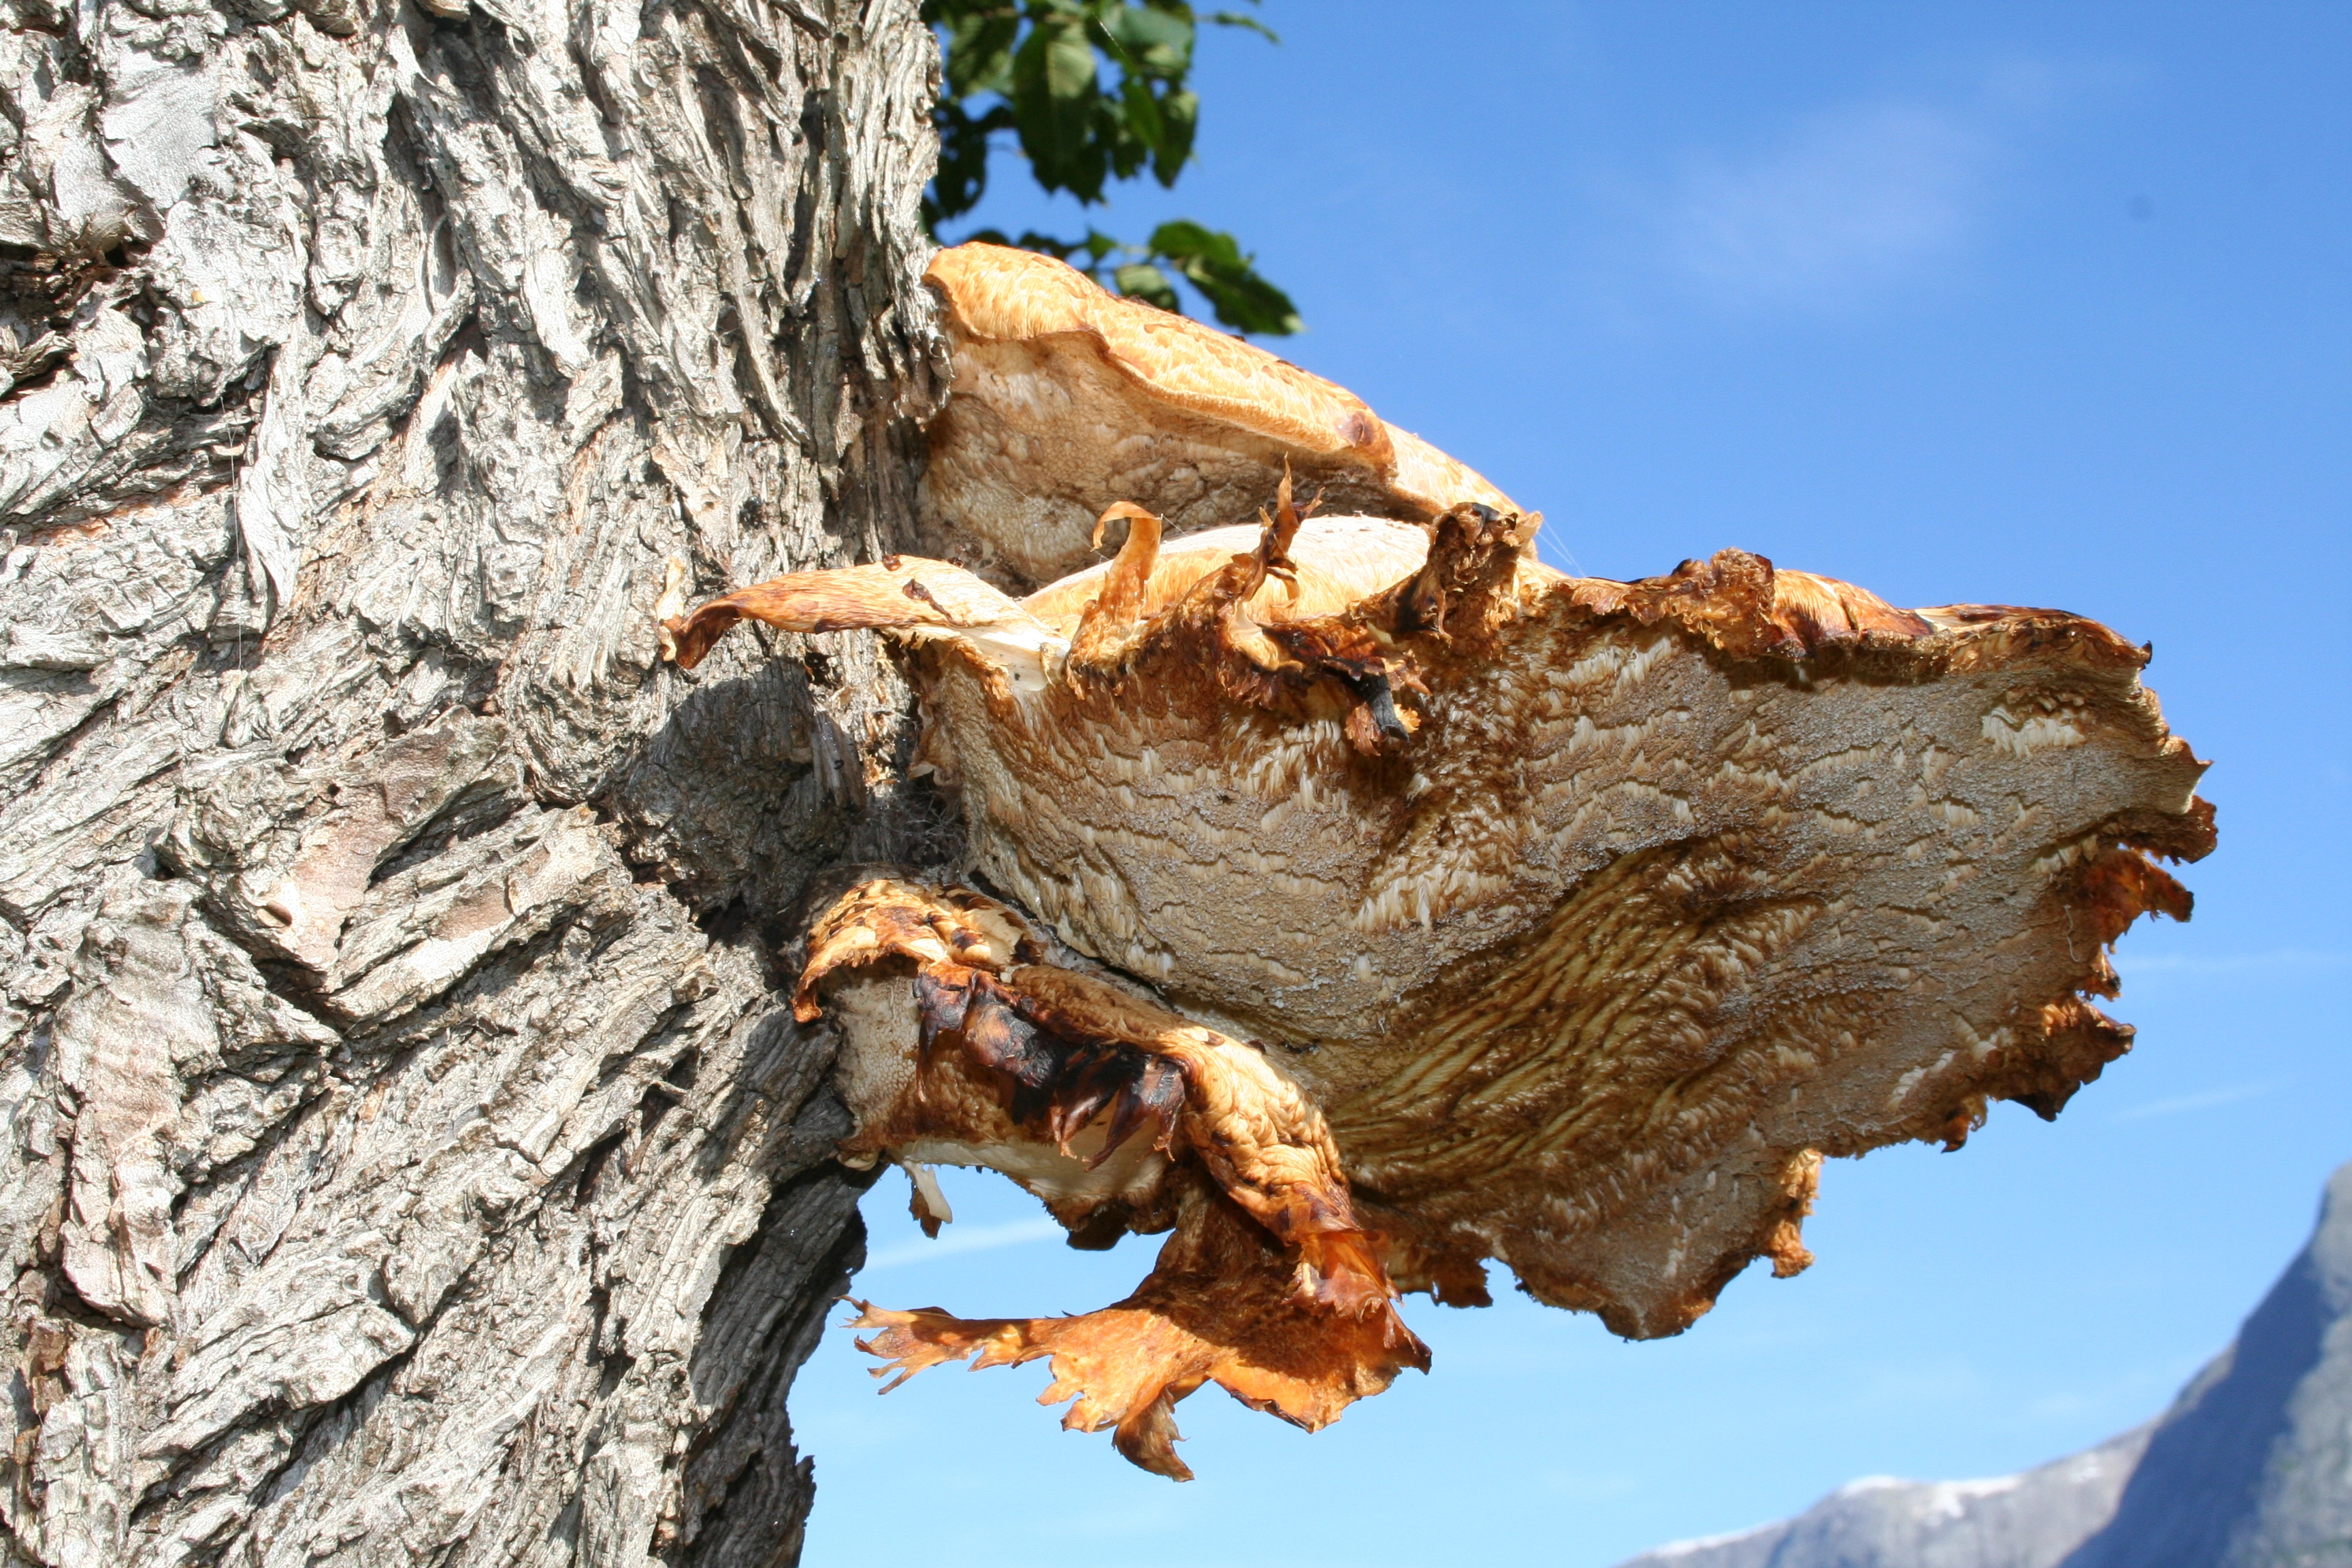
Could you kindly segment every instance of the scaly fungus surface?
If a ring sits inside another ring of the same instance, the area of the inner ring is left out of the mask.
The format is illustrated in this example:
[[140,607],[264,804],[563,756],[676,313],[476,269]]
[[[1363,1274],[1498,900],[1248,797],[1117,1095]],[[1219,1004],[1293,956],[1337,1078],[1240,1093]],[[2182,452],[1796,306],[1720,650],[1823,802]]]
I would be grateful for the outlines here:
[[1510,500],[1476,473],[1380,417],[1357,396],[1252,345],[1137,300],[1111,295],[1064,263],[1029,252],[973,242],[940,252],[927,271],[953,356],[950,398],[932,425],[920,504],[943,552],[1018,586],[1036,587],[1090,562],[1088,539],[1099,514],[1122,500],[1147,503],[1178,533],[1250,519],[1270,503],[1286,467],[1322,495],[1325,509],[1423,522],[1460,501],[1510,509]]
[[[1015,599],[956,564],[909,556],[761,584],[666,620],[665,645],[689,668],[739,618],[803,631],[874,626],[898,640],[925,709],[924,765],[962,798],[974,875],[999,894],[883,880],[850,892],[816,926],[799,1006],[840,1026],[845,1091],[858,1120],[845,1158],[992,1165],[1037,1193],[1081,1246],[1173,1228],[1150,1279],[1117,1307],[1067,1320],[974,1320],[866,1308],[867,1346],[905,1371],[976,1352],[982,1365],[1049,1357],[1073,1426],[1114,1426],[1122,1453],[1173,1476],[1171,1404],[1206,1381],[1311,1428],[1427,1356],[1395,1313],[1397,1290],[1482,1304],[1486,1259],[1505,1261],[1531,1293],[1639,1337],[1680,1331],[1754,1258],[1790,1275],[1811,1261],[1800,1238],[1822,1159],[1918,1138],[1958,1145],[1998,1098],[2053,1115],[2131,1039],[2092,1002],[2116,994],[2109,945],[2141,913],[2189,914],[2189,896],[2157,862],[2201,857],[2214,841],[2197,762],[2137,680],[2147,653],[2078,616],[1992,605],[1898,610],[1860,589],[1731,551],[1632,584],[1566,576],[1533,559],[1535,518],[1478,497],[1448,502],[1423,526],[1391,516],[1303,517],[1269,458],[1273,496],[1260,521],[1168,541],[1153,505],[1203,506],[1192,478],[1122,470],[1091,531],[1125,526],[1118,558]],[[1238,406],[1262,384],[1276,426],[1304,373],[1234,360],[1216,394]],[[1114,455],[1150,447],[1166,412],[1137,403],[1090,406]],[[1057,280],[1044,336],[1081,310]],[[985,319],[1015,345],[1018,294]],[[1213,333],[1162,317],[1151,328],[1186,342]],[[1068,464],[1040,484],[1072,505]]]

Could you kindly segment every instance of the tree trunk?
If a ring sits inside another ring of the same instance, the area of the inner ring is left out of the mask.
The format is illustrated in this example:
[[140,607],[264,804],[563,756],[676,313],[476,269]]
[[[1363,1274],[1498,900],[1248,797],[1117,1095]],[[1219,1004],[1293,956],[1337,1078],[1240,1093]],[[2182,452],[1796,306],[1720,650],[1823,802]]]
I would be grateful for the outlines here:
[[835,862],[950,860],[954,829],[933,798],[897,784],[912,736],[904,689],[866,637],[741,638],[692,677],[656,667],[652,610],[674,555],[692,594],[876,555],[909,535],[919,421],[943,384],[916,217],[937,52],[910,0],[424,0],[4,1],[0,48],[0,1239],[15,1280],[3,1327],[16,1433],[0,1500],[12,1560],[66,1564],[791,1563],[813,1489],[784,1418],[784,1393],[863,1247],[824,1045],[785,1009],[795,907]]

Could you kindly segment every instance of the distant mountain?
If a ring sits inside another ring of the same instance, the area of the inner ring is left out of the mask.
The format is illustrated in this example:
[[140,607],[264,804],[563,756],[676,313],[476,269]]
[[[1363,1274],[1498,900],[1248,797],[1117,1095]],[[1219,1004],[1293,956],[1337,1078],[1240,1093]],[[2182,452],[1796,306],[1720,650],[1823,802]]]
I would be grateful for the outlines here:
[[2109,1523],[2065,1561],[2065,1568],[2352,1568],[2352,1163],[2330,1178],[2315,1236],[2242,1327],[2236,1342],[2194,1378],[2158,1425]]
[[1875,1478],[1848,1484],[1797,1518],[1732,1535],[1672,1544],[1631,1559],[1620,1568],[2352,1568],[2352,1163],[2327,1182],[2315,1235],[2244,1323],[2234,1343],[2197,1374],[2158,1421],[2034,1470],[1991,1480],[1923,1483]]
[[1987,1480],[1921,1482],[1875,1477],[1850,1483],[1796,1518],[1732,1535],[1669,1545],[1634,1558],[1621,1568],[2053,1568],[2111,1518],[2151,1432],[2144,1426],[2094,1448],[2018,1475]]

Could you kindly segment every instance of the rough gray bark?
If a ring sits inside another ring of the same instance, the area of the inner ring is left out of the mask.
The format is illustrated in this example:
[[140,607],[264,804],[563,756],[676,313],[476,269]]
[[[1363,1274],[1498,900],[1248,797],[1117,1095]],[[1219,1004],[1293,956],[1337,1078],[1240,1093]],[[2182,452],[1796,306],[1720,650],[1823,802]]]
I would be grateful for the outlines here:
[[845,1119],[823,1085],[826,1050],[779,1005],[780,943],[812,876],[843,858],[946,859],[943,816],[895,783],[910,735],[902,689],[866,638],[743,639],[692,678],[656,668],[651,611],[673,554],[699,592],[877,554],[909,527],[917,422],[942,384],[916,222],[936,52],[909,0],[0,0],[0,1241],[13,1281],[0,1329],[16,1430],[0,1502],[10,1561],[63,1564],[789,1563],[812,1489],[784,1420],[783,1393],[861,1247],[854,1179],[825,1158]]

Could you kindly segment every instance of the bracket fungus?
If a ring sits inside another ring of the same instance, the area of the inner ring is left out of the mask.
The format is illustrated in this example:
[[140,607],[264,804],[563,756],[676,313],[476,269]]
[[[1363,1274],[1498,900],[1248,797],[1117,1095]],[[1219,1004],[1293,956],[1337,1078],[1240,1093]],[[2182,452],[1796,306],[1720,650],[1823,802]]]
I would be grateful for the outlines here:
[[1286,467],[1321,493],[1326,508],[1423,523],[1461,501],[1510,510],[1509,500],[1479,475],[1379,416],[1356,395],[1252,345],[1138,300],[1110,294],[1063,262],[1030,252],[974,242],[939,252],[924,276],[938,299],[954,367],[949,400],[930,426],[921,510],[942,547],[1027,588],[1055,580],[1091,560],[1087,541],[1101,512],[1120,501],[1147,503],[1178,533],[1248,519],[1270,503]]
[[[1015,599],[958,564],[910,556],[771,581],[665,620],[664,648],[688,668],[740,618],[800,631],[872,626],[897,639],[924,710],[923,764],[961,799],[975,889],[881,879],[855,889],[818,921],[796,1006],[839,1027],[852,1159],[990,1165],[1036,1193],[1080,1246],[1172,1228],[1151,1276],[1125,1302],[1071,1319],[981,1320],[864,1307],[865,1345],[906,1373],[967,1355],[982,1366],[1048,1357],[1073,1427],[1111,1426],[1129,1458],[1179,1478],[1171,1406],[1204,1382],[1311,1428],[1427,1358],[1395,1310],[1400,1290],[1481,1305],[1489,1258],[1537,1297],[1643,1338],[1681,1331],[1750,1260],[1794,1274],[1821,1161],[1913,1139],[1959,1145],[1999,1098],[2051,1117],[2131,1041],[2091,1000],[2117,993],[2108,947],[2143,912],[2187,919],[2190,899],[2157,860],[2199,858],[2215,841],[2198,762],[2137,679],[2147,652],[2078,616],[1992,605],[1899,610],[1858,588],[1731,551],[1630,584],[1563,575],[1533,557],[1538,522],[1446,459],[1463,487],[1417,523],[1391,470],[1384,515],[1304,516],[1271,448],[1223,489],[1180,465],[1082,468],[1074,438],[1021,500],[1017,465],[974,481],[1009,363],[1092,418],[1097,458],[1199,437],[1193,413],[1100,396],[1104,370],[1059,339],[1129,309],[1031,263],[946,252],[934,266],[960,326],[958,377],[931,479],[1002,561],[1059,563],[1067,509],[1097,505],[1088,532],[1125,525],[1117,558]],[[1260,434],[1289,417],[1303,374],[1168,316],[1133,329],[1214,364],[1185,395]],[[1259,521],[1167,538],[1162,510],[1195,521],[1271,476]]]

